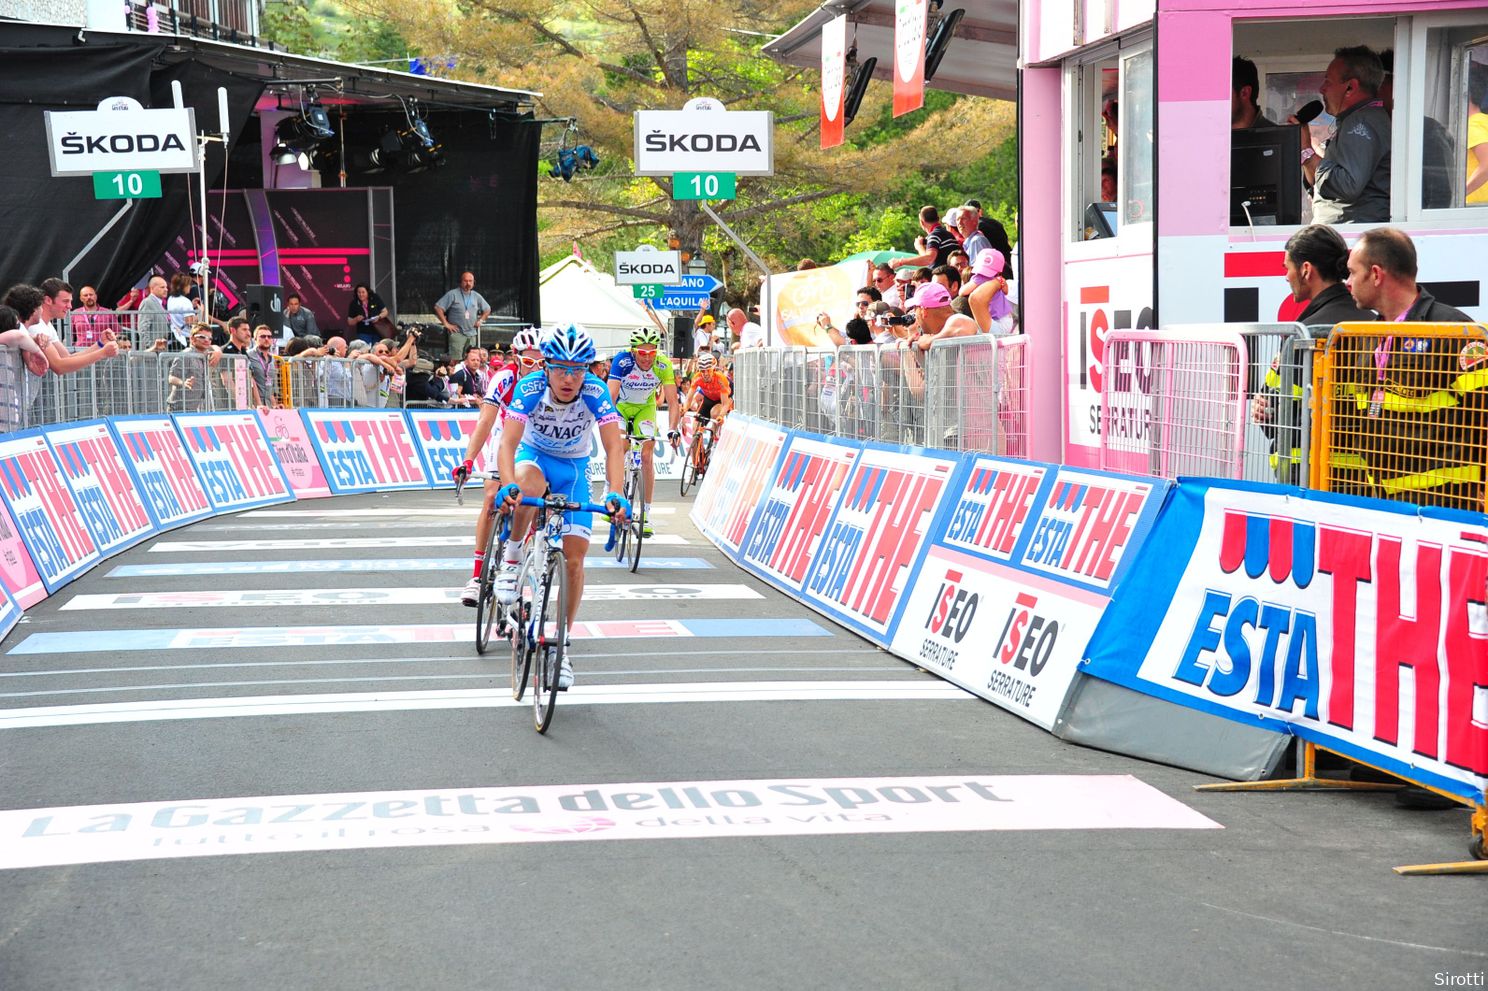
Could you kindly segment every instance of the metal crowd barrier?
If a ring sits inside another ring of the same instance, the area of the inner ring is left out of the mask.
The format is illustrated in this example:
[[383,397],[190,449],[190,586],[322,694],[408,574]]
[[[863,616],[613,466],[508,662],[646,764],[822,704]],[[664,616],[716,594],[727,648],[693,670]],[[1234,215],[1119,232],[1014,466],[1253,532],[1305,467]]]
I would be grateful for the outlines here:
[[191,352],[164,352],[127,350],[72,373],[37,376],[26,371],[20,351],[0,346],[0,432],[110,416],[251,409],[257,407],[315,407],[402,408],[405,394],[396,378],[362,360],[348,358],[274,359],[274,365],[264,370],[253,356],[221,354],[214,365],[208,355]]
[[1223,478],[1240,478],[1248,413],[1246,406],[1247,347],[1244,338],[1232,327],[1208,326],[1137,330],[1113,330],[1106,336],[1103,368],[1100,467],[1125,473],[1170,478],[1187,475]]
[[1025,364],[1026,338],[1021,335],[997,338],[982,335],[936,341],[927,353],[902,342],[891,345],[852,345],[834,349],[748,349],[734,355],[736,408],[784,426],[845,438],[1027,456],[1028,404]]

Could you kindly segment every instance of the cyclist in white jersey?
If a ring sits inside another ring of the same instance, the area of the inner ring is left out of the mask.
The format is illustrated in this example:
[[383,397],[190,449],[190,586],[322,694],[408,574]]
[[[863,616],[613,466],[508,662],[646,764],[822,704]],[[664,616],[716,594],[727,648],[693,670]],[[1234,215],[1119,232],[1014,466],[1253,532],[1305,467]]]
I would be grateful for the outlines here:
[[[504,419],[519,378],[542,368],[544,360],[540,347],[541,332],[534,327],[518,331],[512,342],[513,363],[502,367],[493,375],[481,405],[481,414],[468,443],[464,462],[451,473],[458,482],[468,477],[474,469],[474,459],[485,446],[492,432]],[[485,482],[481,510],[476,519],[474,559],[474,575],[462,590],[462,604],[475,608],[479,595],[480,577],[484,566],[485,550],[490,529],[496,523],[490,509],[501,484],[495,477],[499,469],[496,452],[492,449],[485,460],[482,470],[489,476]]]
[[[627,444],[606,384],[587,371],[586,365],[595,359],[595,346],[587,332],[573,325],[545,333],[541,345],[547,368],[519,379],[503,425],[497,455],[501,478],[515,480],[501,489],[504,509],[516,511],[496,585],[496,595],[504,604],[516,601],[516,578],[521,544],[534,518],[535,508],[516,505],[521,497],[540,497],[550,490],[580,504],[589,501],[587,474],[592,429],[597,425],[606,456],[607,492],[600,502],[611,509],[613,522],[624,526],[632,509],[618,491],[622,486]],[[576,621],[584,586],[583,566],[592,530],[592,516],[588,513],[567,514],[563,544],[569,592],[568,619],[570,629]],[[566,690],[574,683],[569,654],[566,650],[558,677],[558,690]]]

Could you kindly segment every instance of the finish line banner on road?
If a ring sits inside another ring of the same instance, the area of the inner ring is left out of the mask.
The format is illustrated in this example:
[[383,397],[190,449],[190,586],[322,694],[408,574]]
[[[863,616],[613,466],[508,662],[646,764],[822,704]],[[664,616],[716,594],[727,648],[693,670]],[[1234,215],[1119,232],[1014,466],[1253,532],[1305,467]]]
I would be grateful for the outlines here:
[[177,414],[175,419],[186,448],[215,510],[220,513],[291,501],[295,498],[271,445],[263,425],[255,412]]
[[136,485],[159,530],[166,530],[212,516],[212,505],[174,423],[170,417],[135,416],[110,419],[109,423]]
[[50,428],[46,436],[100,553],[105,556],[134,545],[154,534],[156,527],[131,479],[129,470],[106,423],[101,421]]
[[42,431],[0,437],[0,491],[17,525],[26,550],[49,595],[83,572],[99,559],[99,551],[68,486],[63,473]]
[[1488,783],[1488,532],[1482,515],[1232,482],[1182,481],[1130,574],[1120,585],[1089,646],[1088,673],[1182,705],[1291,733],[1366,763],[1466,798],[1481,798]]
[[402,410],[303,410],[302,414],[331,489],[337,495],[371,492],[426,488],[431,484]]

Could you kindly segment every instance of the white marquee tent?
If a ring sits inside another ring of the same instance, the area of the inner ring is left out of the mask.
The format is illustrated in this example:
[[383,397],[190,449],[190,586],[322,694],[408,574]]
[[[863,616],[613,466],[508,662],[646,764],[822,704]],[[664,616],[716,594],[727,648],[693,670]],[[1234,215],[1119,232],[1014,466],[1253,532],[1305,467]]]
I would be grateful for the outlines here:
[[541,316],[544,327],[577,322],[591,332],[602,354],[626,348],[632,331],[644,327],[662,329],[662,320],[631,297],[629,287],[617,287],[612,276],[598,270],[578,256],[571,255],[541,271],[539,278]]

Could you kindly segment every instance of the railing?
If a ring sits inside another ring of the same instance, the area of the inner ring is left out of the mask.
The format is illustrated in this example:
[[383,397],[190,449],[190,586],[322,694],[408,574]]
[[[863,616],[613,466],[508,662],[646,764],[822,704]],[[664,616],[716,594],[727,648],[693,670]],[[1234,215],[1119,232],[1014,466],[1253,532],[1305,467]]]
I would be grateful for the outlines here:
[[1245,341],[1235,329],[1222,327],[1114,330],[1106,335],[1102,388],[1100,467],[1109,470],[1168,478],[1189,475],[1223,478],[1240,478],[1247,419],[1245,377],[1247,354]]
[[1245,480],[1305,485],[1309,476],[1310,444],[1312,421],[1312,371],[1315,340],[1328,334],[1328,327],[1307,328],[1295,323],[1245,325],[1239,328],[1247,348],[1246,390],[1250,398],[1243,456],[1242,476]]
[[260,26],[258,0],[128,0],[127,24],[130,30],[148,33],[173,33],[257,45]]
[[126,351],[71,373],[37,376],[26,370],[19,351],[0,346],[0,433],[51,424],[113,416],[248,409],[259,407],[401,407],[404,403],[403,376],[394,376],[361,358],[277,358],[266,368],[253,356],[223,354],[215,356],[191,352]]
[[734,356],[736,406],[743,411],[788,426],[838,437],[1026,456],[1028,432],[1028,402],[1025,367],[1026,339],[1022,335],[996,338],[981,335],[934,342],[927,353],[907,344],[847,346],[836,349],[745,349]]

